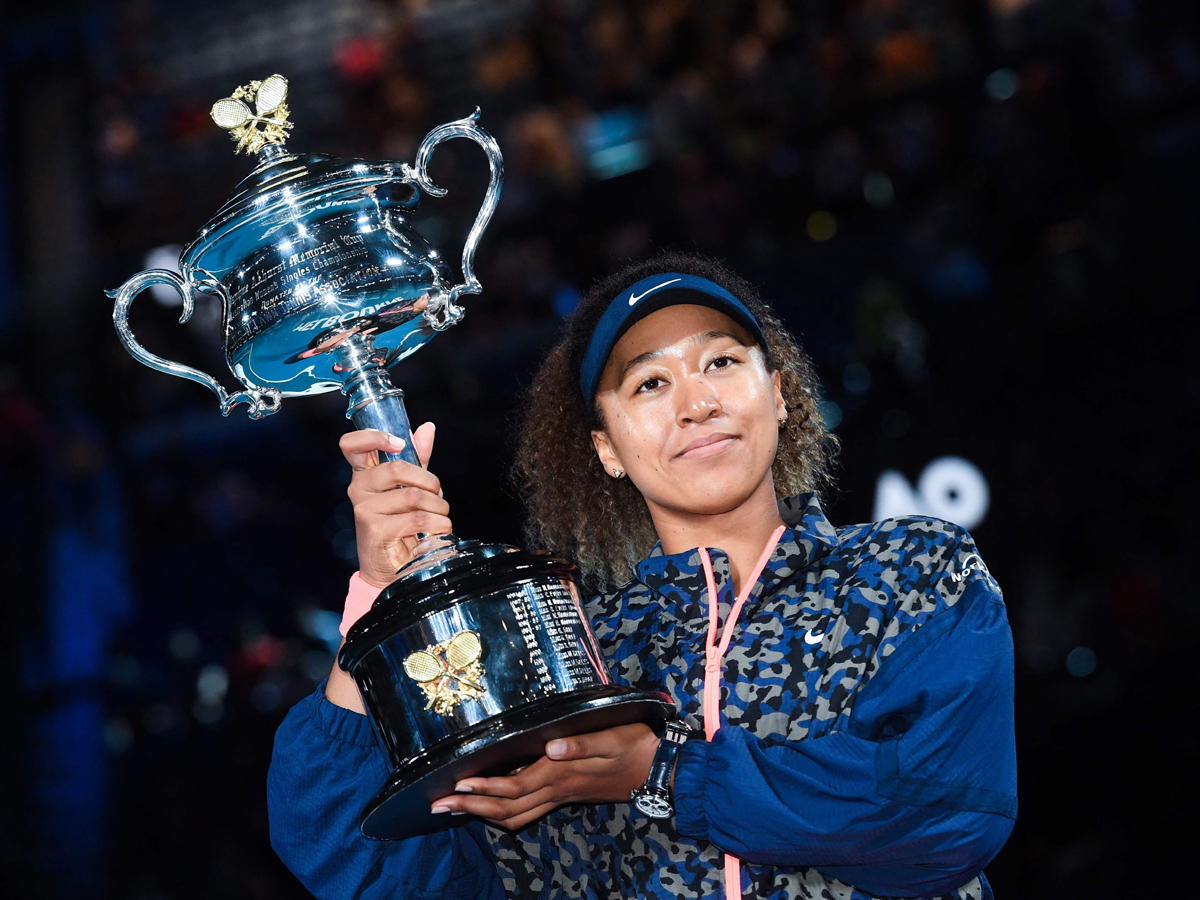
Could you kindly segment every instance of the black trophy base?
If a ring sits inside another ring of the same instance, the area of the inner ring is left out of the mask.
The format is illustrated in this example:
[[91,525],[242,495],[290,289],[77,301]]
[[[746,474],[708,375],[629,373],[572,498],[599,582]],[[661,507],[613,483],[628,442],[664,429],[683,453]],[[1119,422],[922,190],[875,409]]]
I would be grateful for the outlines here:
[[590,732],[639,721],[648,722],[652,727],[675,715],[675,708],[666,695],[611,685],[552,696],[500,715],[445,741],[394,771],[388,782],[364,810],[359,830],[368,840],[396,840],[436,832],[464,822],[463,817],[430,813],[433,801],[454,793],[454,785],[461,779],[477,776],[503,775],[542,756],[548,740]]

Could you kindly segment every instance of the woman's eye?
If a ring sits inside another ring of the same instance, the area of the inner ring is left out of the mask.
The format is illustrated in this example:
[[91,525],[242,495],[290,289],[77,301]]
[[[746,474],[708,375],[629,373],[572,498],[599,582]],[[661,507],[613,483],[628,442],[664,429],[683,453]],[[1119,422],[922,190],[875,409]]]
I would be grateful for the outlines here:
[[710,364],[710,367],[719,369],[727,367],[737,361],[732,356],[726,355],[715,357]]
[[640,392],[653,390],[659,386],[662,382],[660,378],[654,377],[646,379],[639,384],[637,388],[637,392]]

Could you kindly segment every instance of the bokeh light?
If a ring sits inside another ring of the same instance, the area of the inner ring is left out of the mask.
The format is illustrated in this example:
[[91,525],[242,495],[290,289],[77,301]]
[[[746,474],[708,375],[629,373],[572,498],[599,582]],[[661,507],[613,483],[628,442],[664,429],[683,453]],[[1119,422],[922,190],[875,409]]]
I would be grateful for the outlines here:
[[824,400],[819,403],[818,408],[826,429],[830,431],[834,431],[841,425],[843,417],[843,413],[839,404],[831,400]]
[[1020,77],[1013,69],[1003,68],[991,72],[985,80],[985,89],[988,96],[993,100],[1000,102],[1008,100],[1015,96],[1020,86]]
[[1098,661],[1096,654],[1091,648],[1084,646],[1079,646],[1072,649],[1066,658],[1066,666],[1068,673],[1077,678],[1083,678],[1092,674],[1096,669]]
[[894,199],[894,185],[888,175],[882,172],[870,172],[863,178],[863,196],[872,207],[881,208],[890,206]]
[[818,242],[824,242],[833,238],[837,232],[837,222],[832,213],[824,210],[819,210],[810,214],[806,221],[806,232],[811,239]]

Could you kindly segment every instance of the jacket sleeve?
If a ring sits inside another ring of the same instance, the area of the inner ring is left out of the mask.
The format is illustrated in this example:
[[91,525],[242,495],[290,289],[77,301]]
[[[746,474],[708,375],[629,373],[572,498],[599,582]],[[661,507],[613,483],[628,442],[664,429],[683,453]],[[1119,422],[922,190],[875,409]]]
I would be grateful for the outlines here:
[[291,710],[277,732],[268,777],[267,794],[271,844],[284,863],[316,898],[360,898],[364,900],[405,897],[474,898],[503,898],[504,893],[486,847],[482,823],[474,822],[437,834],[393,842],[369,841],[359,833],[359,814],[385,781],[390,768],[366,717],[334,705],[325,697],[325,683]]
[[675,778],[677,826],[682,833],[707,841],[747,862],[811,867],[878,896],[927,897],[950,893],[979,874],[1006,841],[1016,818],[1016,759],[1013,714],[1013,646],[1003,604],[986,579],[976,578],[953,606],[941,610],[898,645],[858,694],[847,727],[817,739],[785,743],[762,741],[743,728],[722,727],[711,742],[692,740],[682,747]]

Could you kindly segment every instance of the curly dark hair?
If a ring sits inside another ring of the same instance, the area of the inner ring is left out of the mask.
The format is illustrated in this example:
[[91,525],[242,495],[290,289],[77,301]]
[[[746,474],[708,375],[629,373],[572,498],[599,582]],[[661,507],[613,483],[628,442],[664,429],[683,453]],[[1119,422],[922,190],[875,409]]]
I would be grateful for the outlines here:
[[743,301],[758,321],[768,342],[764,352],[769,370],[780,372],[782,392],[789,414],[781,432],[773,473],[776,492],[781,497],[809,491],[819,492],[832,486],[831,470],[837,449],[837,439],[826,431],[818,409],[817,380],[810,360],[751,284],[713,259],[683,253],[668,253],[629,265],[595,283],[581,298],[558,343],[550,351],[526,394],[513,475],[527,508],[526,537],[530,545],[573,558],[581,565],[588,587],[605,591],[630,579],[635,564],[649,553],[658,539],[642,495],[628,479],[611,479],[597,458],[590,431],[604,426],[598,404],[586,402],[579,386],[579,371],[592,333],[612,298],[643,278],[667,272],[699,276],[721,285]]

